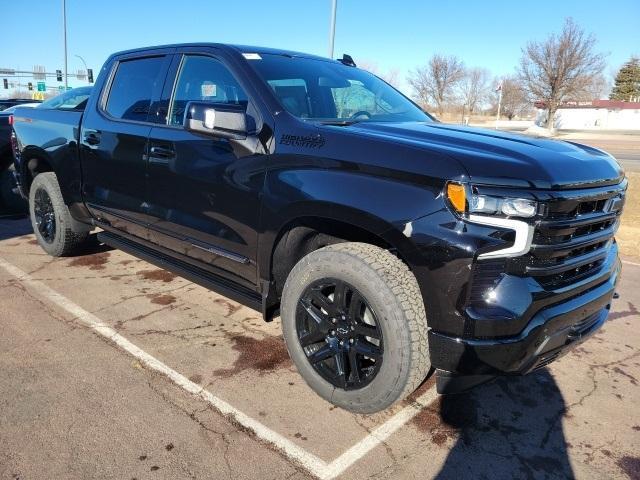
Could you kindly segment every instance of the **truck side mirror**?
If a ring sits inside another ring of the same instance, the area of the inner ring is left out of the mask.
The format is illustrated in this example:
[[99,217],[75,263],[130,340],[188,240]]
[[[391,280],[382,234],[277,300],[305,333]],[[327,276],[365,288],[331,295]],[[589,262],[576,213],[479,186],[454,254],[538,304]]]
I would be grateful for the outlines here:
[[244,106],[231,104],[219,104],[208,102],[191,101],[187,103],[184,121],[184,128],[189,131],[196,133],[209,135],[213,137],[220,138],[240,140],[246,139],[248,130],[247,125],[247,117]]

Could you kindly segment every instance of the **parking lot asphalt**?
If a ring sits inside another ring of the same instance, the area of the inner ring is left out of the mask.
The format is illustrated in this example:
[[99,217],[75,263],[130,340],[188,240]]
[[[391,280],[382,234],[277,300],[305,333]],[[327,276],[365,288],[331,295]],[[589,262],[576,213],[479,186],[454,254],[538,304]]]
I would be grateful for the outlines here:
[[26,219],[1,219],[0,230],[0,478],[20,479],[153,478],[422,478],[640,478],[640,314],[640,261],[625,259],[619,293],[608,321],[596,336],[550,366],[530,376],[501,379],[462,395],[437,397],[430,380],[410,399],[378,415],[356,415],[336,408],[319,398],[307,387],[290,362],[280,332],[279,320],[266,324],[256,312],[127,254],[98,245],[78,257],[51,259],[37,246]]

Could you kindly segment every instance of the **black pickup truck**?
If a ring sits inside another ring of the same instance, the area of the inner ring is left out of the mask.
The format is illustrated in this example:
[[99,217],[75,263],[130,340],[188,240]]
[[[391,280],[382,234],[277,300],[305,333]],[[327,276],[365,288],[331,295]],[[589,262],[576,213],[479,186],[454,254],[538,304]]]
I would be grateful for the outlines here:
[[262,312],[267,321],[280,314],[286,347],[302,376],[319,395],[340,407],[359,412],[379,411],[411,393],[434,370],[440,393],[454,392],[502,374],[524,374],[543,367],[594,333],[606,321],[621,269],[615,237],[628,184],[618,162],[607,153],[584,145],[439,123],[396,90],[372,74],[358,69],[348,55],[337,61],[289,51],[216,44],[186,44],[140,49],[113,54],[103,67],[86,107],[64,112],[54,109],[18,110],[14,120],[16,169],[21,190],[29,199],[32,222],[39,244],[52,255],[72,255],[95,227],[103,241],[224,294]]

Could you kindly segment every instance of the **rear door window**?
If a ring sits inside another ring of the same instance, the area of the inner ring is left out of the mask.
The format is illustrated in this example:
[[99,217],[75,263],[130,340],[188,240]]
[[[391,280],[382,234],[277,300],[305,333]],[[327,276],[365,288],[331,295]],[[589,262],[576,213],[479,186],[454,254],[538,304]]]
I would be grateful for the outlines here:
[[113,117],[120,119],[146,122],[148,120],[153,93],[162,87],[163,79],[160,75],[163,71],[164,56],[158,56],[122,61],[118,65],[110,88],[110,92],[105,107],[106,112]]
[[248,102],[248,97],[237,81],[225,66],[219,61],[210,57],[199,55],[186,55],[183,60],[175,87],[169,118],[169,125],[182,125],[186,106],[189,101],[201,101],[219,104],[231,104],[247,106]]

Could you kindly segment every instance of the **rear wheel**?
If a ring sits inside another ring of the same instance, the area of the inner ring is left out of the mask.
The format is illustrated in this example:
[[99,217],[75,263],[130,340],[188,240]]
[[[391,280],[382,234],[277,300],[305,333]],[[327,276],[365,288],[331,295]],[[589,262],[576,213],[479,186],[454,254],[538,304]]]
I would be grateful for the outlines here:
[[281,311],[283,332],[289,353],[305,381],[323,398],[345,409],[362,413],[372,413],[383,409],[412,393],[426,377],[430,369],[427,341],[427,323],[421,295],[415,278],[403,262],[389,252],[376,246],[360,243],[341,243],[317,250],[304,257],[294,268],[287,279],[282,296]]
[[32,183],[29,194],[29,208],[31,221],[34,232],[40,246],[49,254],[53,256],[65,256],[72,255],[82,248],[88,239],[90,227],[80,223],[72,218],[63,200],[55,173],[51,172],[45,172],[36,176]]

